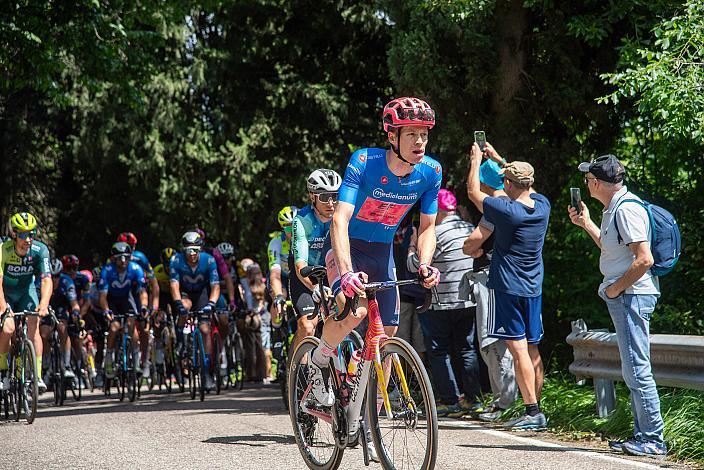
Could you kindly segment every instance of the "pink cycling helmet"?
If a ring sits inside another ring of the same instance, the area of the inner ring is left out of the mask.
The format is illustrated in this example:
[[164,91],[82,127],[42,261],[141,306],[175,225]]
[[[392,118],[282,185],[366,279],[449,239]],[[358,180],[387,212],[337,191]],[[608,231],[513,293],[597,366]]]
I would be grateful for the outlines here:
[[412,97],[402,97],[391,100],[384,108],[383,113],[383,123],[384,131],[387,132],[391,129],[399,128],[405,126],[425,126],[430,129],[434,127],[435,123],[435,113],[428,103],[420,99]]

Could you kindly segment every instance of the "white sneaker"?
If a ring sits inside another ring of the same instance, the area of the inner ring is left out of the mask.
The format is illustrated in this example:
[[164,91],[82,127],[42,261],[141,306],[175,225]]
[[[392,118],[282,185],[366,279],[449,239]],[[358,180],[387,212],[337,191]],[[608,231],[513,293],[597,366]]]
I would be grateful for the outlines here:
[[316,400],[323,406],[332,406],[335,399],[330,382],[330,373],[327,367],[323,369],[311,361],[309,368],[309,381],[312,385],[312,392]]
[[378,456],[373,442],[370,429],[365,432],[367,452],[370,461],[379,463],[380,461]]
[[10,382],[9,377],[2,377],[2,379],[0,381],[0,391],[2,391],[9,390],[10,386]]
[[75,379],[75,374],[71,368],[69,367],[64,369],[63,376],[66,379]]
[[41,394],[42,394],[47,391],[47,387],[42,378],[39,378],[37,381],[38,392]]

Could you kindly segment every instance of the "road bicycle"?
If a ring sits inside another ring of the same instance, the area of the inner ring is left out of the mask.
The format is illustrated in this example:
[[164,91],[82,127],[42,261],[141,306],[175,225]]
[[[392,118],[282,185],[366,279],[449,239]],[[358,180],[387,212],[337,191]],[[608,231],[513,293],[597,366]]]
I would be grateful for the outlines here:
[[223,385],[225,389],[231,388],[234,390],[242,390],[244,381],[244,373],[243,364],[244,350],[241,336],[236,326],[235,312],[230,312],[230,332],[225,342],[225,346],[227,366],[227,371]]
[[[288,411],[288,373],[289,355],[293,338],[293,329],[291,323],[295,321],[296,317],[292,302],[290,299],[286,301],[284,309],[282,313],[279,326],[274,326],[272,318],[271,327],[272,358],[276,361],[276,374],[275,381],[279,384],[283,403],[286,410]],[[295,276],[295,273],[290,274]]]
[[[379,460],[385,469],[402,468],[433,469],[437,455],[438,427],[434,396],[427,373],[416,352],[404,339],[385,336],[376,296],[376,292],[421,282],[416,280],[373,282],[364,285],[368,306],[368,326],[361,352],[352,364],[339,353],[329,363],[331,384],[336,399],[332,407],[321,406],[313,397],[306,366],[311,360],[311,354],[320,342],[316,337],[306,337],[294,352],[289,373],[289,399],[290,415],[297,444],[306,464],[312,469],[335,469],[340,466],[345,448],[361,444],[366,466],[369,462],[362,421],[362,406],[366,404],[365,416]],[[332,317],[339,322],[356,309],[359,296],[347,300],[342,312]],[[322,277],[325,271],[323,266],[314,266],[301,271],[303,275]],[[418,309],[418,313],[427,310],[431,302],[431,295],[428,290],[424,305]],[[321,302],[327,310],[327,301]]]
[[[204,368],[206,354],[202,334],[199,327],[199,319],[206,315],[203,311],[190,311],[188,317],[186,324],[184,328],[184,340],[183,367],[184,375],[188,376],[189,393],[192,400],[199,396],[200,401],[204,401],[206,390],[204,376],[206,372]],[[218,337],[216,322],[212,322],[211,327],[211,337],[217,334]],[[215,346],[221,344],[213,341],[213,352],[219,351]],[[219,367],[219,358],[220,354],[216,353],[218,360],[217,367]],[[214,364],[211,359],[211,370]]]
[[[38,316],[38,312],[25,310],[21,312],[16,312],[12,315],[15,325],[15,329],[10,350],[8,356],[8,367],[9,388],[0,393],[5,418],[9,420],[10,410],[14,415],[15,421],[19,421],[22,415],[29,425],[35,420],[37,412],[38,388],[37,383],[38,375],[35,348],[27,335],[27,316]],[[3,314],[0,320],[0,330],[2,329],[6,320],[10,313],[9,308]]]
[[115,378],[105,380],[105,394],[111,396],[111,384],[115,383],[115,386],[119,400],[123,402],[126,397],[131,402],[135,401],[138,393],[139,383],[136,370],[135,355],[136,350],[128,327],[127,316],[116,314],[112,321],[118,321],[120,325],[121,336],[119,337],[116,345],[114,365],[113,367]]

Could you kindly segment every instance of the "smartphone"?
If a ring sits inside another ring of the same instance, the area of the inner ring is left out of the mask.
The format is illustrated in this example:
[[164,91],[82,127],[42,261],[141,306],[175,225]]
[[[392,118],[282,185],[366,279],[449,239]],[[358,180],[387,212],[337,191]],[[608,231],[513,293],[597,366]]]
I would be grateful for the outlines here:
[[580,188],[570,188],[571,204],[571,206],[577,210],[577,214],[581,216],[581,195]]
[[474,134],[474,139],[475,141],[478,145],[481,151],[484,152],[486,148],[486,139],[485,132],[483,131],[475,131]]

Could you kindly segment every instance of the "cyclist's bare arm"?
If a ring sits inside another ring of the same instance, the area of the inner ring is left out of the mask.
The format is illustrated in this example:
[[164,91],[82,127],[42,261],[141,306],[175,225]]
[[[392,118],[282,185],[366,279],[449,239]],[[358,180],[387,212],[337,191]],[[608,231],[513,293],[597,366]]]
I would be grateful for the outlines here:
[[211,292],[210,294],[209,301],[213,303],[217,303],[218,300],[220,295],[220,287],[219,283],[211,285]]
[[436,235],[435,228],[436,214],[429,215],[421,213],[420,218],[420,223],[417,247],[418,256],[421,264],[431,264],[436,246]]
[[340,275],[353,270],[351,261],[349,237],[348,234],[349,222],[354,212],[355,206],[345,202],[339,201],[335,210],[330,230],[330,234],[333,253]]
[[147,307],[149,303],[149,295],[146,289],[147,288],[142,288],[139,295],[140,297],[140,305],[143,307]]
[[301,276],[300,272],[304,268],[308,266],[308,263],[304,261],[299,261],[294,264],[296,265],[295,266],[296,274],[298,278],[309,290],[313,290],[314,289],[314,285],[313,284],[308,278]]
[[109,310],[109,306],[107,300],[107,292],[100,292],[99,295],[99,300],[100,306],[103,311],[105,311]]
[[50,276],[47,276],[41,279],[41,290],[40,288],[41,295],[39,304],[36,310],[40,313],[40,316],[45,316],[48,312],[48,308],[53,289],[53,282]]
[[3,277],[1,273],[0,276],[0,314],[4,313],[7,310],[8,306],[4,295],[3,282]]
[[228,271],[227,275],[223,276],[225,281],[226,288],[228,297],[228,300],[233,301],[235,298],[235,290],[234,283],[232,277]]
[[270,274],[270,282],[272,294],[274,298],[279,295],[283,295],[282,283],[281,278],[281,268],[278,266],[276,266],[271,269]]
[[179,301],[183,300],[182,299],[180,291],[180,285],[178,281],[176,280],[171,280],[170,283],[171,295],[174,302]]
[[151,287],[150,291],[152,298],[152,306],[154,311],[158,311],[159,307],[160,290],[159,286],[158,281],[154,275],[149,281]]

